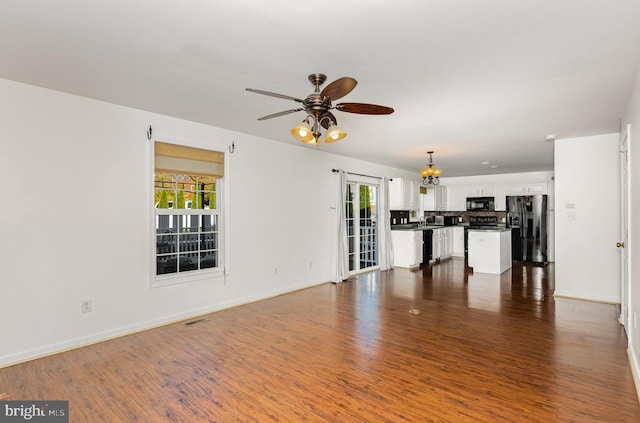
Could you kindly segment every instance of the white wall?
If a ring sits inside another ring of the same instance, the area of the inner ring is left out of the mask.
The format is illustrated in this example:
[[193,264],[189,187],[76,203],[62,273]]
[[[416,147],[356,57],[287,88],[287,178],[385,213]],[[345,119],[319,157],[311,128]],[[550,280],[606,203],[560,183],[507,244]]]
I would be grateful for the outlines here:
[[[640,220],[640,170],[640,113],[640,66],[639,66],[626,110],[621,123],[624,129],[628,124],[631,126],[629,151],[630,185],[631,193],[630,197],[629,232],[629,239],[627,243],[630,265],[629,277],[630,281],[630,296],[629,311],[632,323],[627,329],[629,351],[636,382],[640,384],[640,332],[639,321],[634,327],[634,321],[640,320],[640,232],[638,228]],[[635,386],[640,393],[640,385]]]
[[[317,284],[330,281],[331,223],[335,206],[332,168],[379,176],[403,176],[403,171],[325,153],[327,146],[312,149],[278,142],[0,79],[0,179],[3,183],[0,211],[0,321],[4,322],[0,347],[0,366],[179,319]],[[156,137],[180,140],[225,149],[235,141],[235,152],[226,156],[230,167],[225,183],[228,190],[229,250],[230,267],[227,277],[157,288],[149,288],[150,249],[150,144],[145,135],[150,124]],[[91,297],[94,312],[81,314],[81,300]]]
[[577,138],[556,140],[554,145],[555,165],[555,245],[556,265],[555,269],[556,295],[616,303],[620,302],[620,283],[619,252],[616,246],[619,236],[619,219],[620,213],[618,145],[619,141],[619,134],[611,134]]

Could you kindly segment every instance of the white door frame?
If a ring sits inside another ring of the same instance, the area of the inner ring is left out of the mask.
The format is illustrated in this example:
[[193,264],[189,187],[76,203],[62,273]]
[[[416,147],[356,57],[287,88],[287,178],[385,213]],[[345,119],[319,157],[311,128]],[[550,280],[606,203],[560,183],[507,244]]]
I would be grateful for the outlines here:
[[625,328],[627,332],[632,328],[628,310],[631,302],[630,268],[629,255],[629,239],[628,235],[629,221],[630,193],[628,149],[630,148],[630,126],[628,123],[620,139],[620,146],[619,150],[620,156],[620,231],[618,244],[620,251],[620,273],[621,301],[619,321]]
[[[356,207],[359,203],[359,185],[367,185],[376,187],[376,209],[379,205],[380,191],[382,187],[381,179],[377,178],[360,175],[351,174],[347,174],[347,184],[355,184],[356,188],[354,192],[354,217],[357,212]],[[360,237],[359,233],[355,238],[356,242],[355,247],[355,258],[356,264],[355,269],[350,270],[349,275],[351,276],[379,269],[380,263],[380,235],[378,232],[375,237],[377,245],[376,248],[377,253],[376,262],[377,264],[373,266],[365,268],[360,268],[360,254],[361,252],[359,247]],[[355,220],[356,224],[355,228],[359,229],[359,224],[360,220],[358,216]],[[379,231],[381,225],[377,225],[375,230]],[[378,212],[375,219],[379,219],[379,214]]]

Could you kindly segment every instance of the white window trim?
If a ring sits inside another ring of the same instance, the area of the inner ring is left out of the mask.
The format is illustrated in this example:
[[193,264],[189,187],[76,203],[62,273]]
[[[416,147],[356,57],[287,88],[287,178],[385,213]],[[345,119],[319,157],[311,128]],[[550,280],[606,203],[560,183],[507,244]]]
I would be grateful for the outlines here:
[[[200,281],[225,279],[229,272],[229,262],[228,253],[229,249],[228,234],[229,225],[226,218],[229,205],[227,197],[229,174],[229,157],[225,146],[217,145],[208,145],[182,139],[176,139],[160,135],[149,140],[148,155],[149,170],[148,175],[148,198],[147,203],[149,220],[149,268],[149,288],[156,288]],[[148,206],[153,203],[154,196],[155,162],[155,142],[161,142],[221,152],[225,154],[224,169],[225,175],[216,186],[216,190],[222,199],[222,206],[218,211],[220,228],[218,243],[224,247],[218,250],[221,266],[213,269],[200,270],[196,272],[187,272],[179,274],[156,275],[156,233],[155,229],[156,215],[155,208]]]

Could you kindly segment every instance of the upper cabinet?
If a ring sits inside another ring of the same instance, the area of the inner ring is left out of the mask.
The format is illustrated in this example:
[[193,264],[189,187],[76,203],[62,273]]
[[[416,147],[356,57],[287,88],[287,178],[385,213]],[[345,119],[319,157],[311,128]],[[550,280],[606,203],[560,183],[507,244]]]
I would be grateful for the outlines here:
[[423,206],[422,209],[426,211],[444,211],[448,210],[447,205],[447,201],[448,197],[447,192],[447,187],[439,185],[433,186],[427,186],[427,191],[426,195],[422,195]]
[[495,196],[496,191],[494,185],[488,184],[484,184],[482,185],[476,185],[466,186],[466,197],[491,197]]
[[419,201],[420,197],[419,193],[420,185],[417,181],[405,178],[400,178],[394,177],[389,183],[389,202],[390,210],[419,210],[420,206]]
[[554,179],[552,172],[530,172],[530,173],[496,175],[486,175],[452,178],[445,178],[441,181],[446,185],[447,197],[446,211],[457,212],[466,211],[466,198],[471,197],[494,197],[494,209],[497,213],[506,211],[506,197],[521,195],[548,195],[547,205],[549,209],[553,211]]
[[546,194],[548,193],[547,184],[546,182],[537,182],[535,183],[530,183],[512,184],[507,186],[507,190],[506,195],[527,195]]
[[506,187],[503,185],[495,185],[495,192],[494,201],[495,199],[494,208],[495,211],[506,211]]
[[466,187],[462,185],[452,185],[447,187],[447,198],[446,211],[462,211],[466,210]]

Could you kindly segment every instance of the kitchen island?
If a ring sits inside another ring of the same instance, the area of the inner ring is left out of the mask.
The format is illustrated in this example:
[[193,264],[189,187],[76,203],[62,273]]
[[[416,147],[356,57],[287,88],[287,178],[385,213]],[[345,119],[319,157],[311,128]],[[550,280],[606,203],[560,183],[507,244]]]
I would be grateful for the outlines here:
[[493,229],[468,229],[468,266],[473,268],[474,272],[500,274],[511,268],[512,263],[511,242],[511,230],[503,228],[497,228]]

